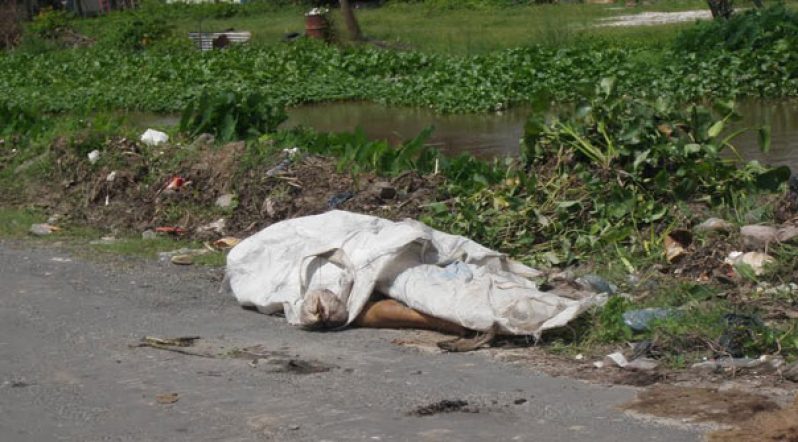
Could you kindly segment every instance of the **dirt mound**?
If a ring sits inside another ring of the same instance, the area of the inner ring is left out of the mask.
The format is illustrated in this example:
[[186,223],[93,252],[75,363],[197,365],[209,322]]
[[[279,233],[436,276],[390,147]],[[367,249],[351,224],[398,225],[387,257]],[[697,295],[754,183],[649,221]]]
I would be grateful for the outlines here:
[[798,396],[793,405],[784,409],[770,412],[763,412],[744,422],[735,429],[714,432],[709,435],[709,441],[748,442],[771,441],[793,442],[798,441]]
[[759,413],[779,410],[779,406],[766,397],[736,390],[722,391],[710,388],[694,388],[670,386],[657,386],[640,393],[635,401],[621,407],[623,409],[661,417],[686,419],[692,422],[714,422],[726,424],[734,424],[748,420]]
[[[181,227],[190,236],[205,239],[209,236],[227,234],[246,235],[281,220],[338,209],[370,214],[390,219],[417,218],[438,193],[439,177],[424,177],[412,172],[390,178],[367,174],[352,175],[338,168],[335,159],[323,156],[281,153],[266,159],[254,157],[243,141],[219,147],[202,145],[186,148],[164,147],[152,149],[125,138],[114,138],[106,141],[100,150],[102,158],[95,164],[87,161],[85,149],[75,149],[85,141],[60,139],[51,146],[50,155],[55,159],[54,166],[42,188],[31,189],[26,198],[50,212],[65,215],[74,222],[111,230],[142,230],[165,226]],[[223,228],[203,231],[202,227],[224,218]],[[228,198],[228,204],[216,204],[222,195]]]

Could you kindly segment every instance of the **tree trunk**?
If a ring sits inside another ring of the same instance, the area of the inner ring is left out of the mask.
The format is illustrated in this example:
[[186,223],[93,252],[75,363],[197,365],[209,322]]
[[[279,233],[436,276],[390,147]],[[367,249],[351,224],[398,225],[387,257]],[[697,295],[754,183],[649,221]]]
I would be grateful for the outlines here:
[[707,0],[707,2],[711,11],[713,18],[718,19],[729,19],[733,13],[733,0]]
[[340,4],[341,12],[343,16],[346,27],[350,36],[351,40],[355,41],[359,41],[363,39],[362,33],[350,3],[349,0],[340,0]]

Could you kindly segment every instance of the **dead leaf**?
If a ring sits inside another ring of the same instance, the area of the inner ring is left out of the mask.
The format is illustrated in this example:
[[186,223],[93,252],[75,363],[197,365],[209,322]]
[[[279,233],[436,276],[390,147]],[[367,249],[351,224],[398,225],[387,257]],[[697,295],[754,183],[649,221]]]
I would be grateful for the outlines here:
[[664,239],[664,245],[666,258],[668,262],[672,263],[687,253],[687,249],[692,242],[692,233],[686,230],[674,230],[667,234]]
[[232,237],[224,237],[217,240],[212,243],[212,244],[215,249],[222,250],[230,249],[234,247],[242,241],[238,238]]

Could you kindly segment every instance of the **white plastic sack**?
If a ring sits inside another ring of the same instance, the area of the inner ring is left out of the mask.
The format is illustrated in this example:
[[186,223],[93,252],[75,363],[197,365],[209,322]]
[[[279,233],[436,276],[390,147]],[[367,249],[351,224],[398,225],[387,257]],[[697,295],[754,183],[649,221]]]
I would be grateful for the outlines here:
[[336,294],[347,308],[348,323],[355,320],[375,290],[426,314],[453,322],[473,330],[486,331],[495,326],[500,333],[539,336],[544,330],[564,325],[585,310],[604,299],[597,296],[576,300],[541,291],[528,279],[540,273],[463,237],[442,233],[414,220],[395,222],[375,217],[342,211],[331,211],[323,214],[293,219],[277,223],[246,239],[230,251],[227,260],[227,275],[234,295],[243,306],[254,307],[267,314],[283,311],[290,324],[303,325],[299,314],[306,294],[314,290],[327,289]]
[[140,139],[142,142],[149,146],[157,146],[168,141],[169,138],[167,134],[153,129],[147,129],[142,135]]

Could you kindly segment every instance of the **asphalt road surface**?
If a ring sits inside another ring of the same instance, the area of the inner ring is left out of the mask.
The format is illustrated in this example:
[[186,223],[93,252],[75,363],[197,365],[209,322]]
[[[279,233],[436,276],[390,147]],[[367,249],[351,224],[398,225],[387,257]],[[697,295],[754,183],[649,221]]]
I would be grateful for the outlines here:
[[[276,440],[281,441],[606,441],[647,440],[674,441],[701,440],[700,432],[657,424],[627,416],[614,407],[635,397],[633,388],[592,385],[564,378],[555,378],[521,367],[498,362],[479,354],[430,354],[390,343],[407,331],[354,329],[330,333],[306,332],[287,325],[284,320],[241,309],[229,295],[219,292],[219,271],[129,261],[103,262],[78,258],[58,249],[37,247],[15,242],[0,242],[0,441],[212,441]],[[188,355],[147,347],[130,347],[144,336],[201,336],[196,346],[185,350],[214,357]],[[448,413],[435,413],[434,403],[450,400]]]

